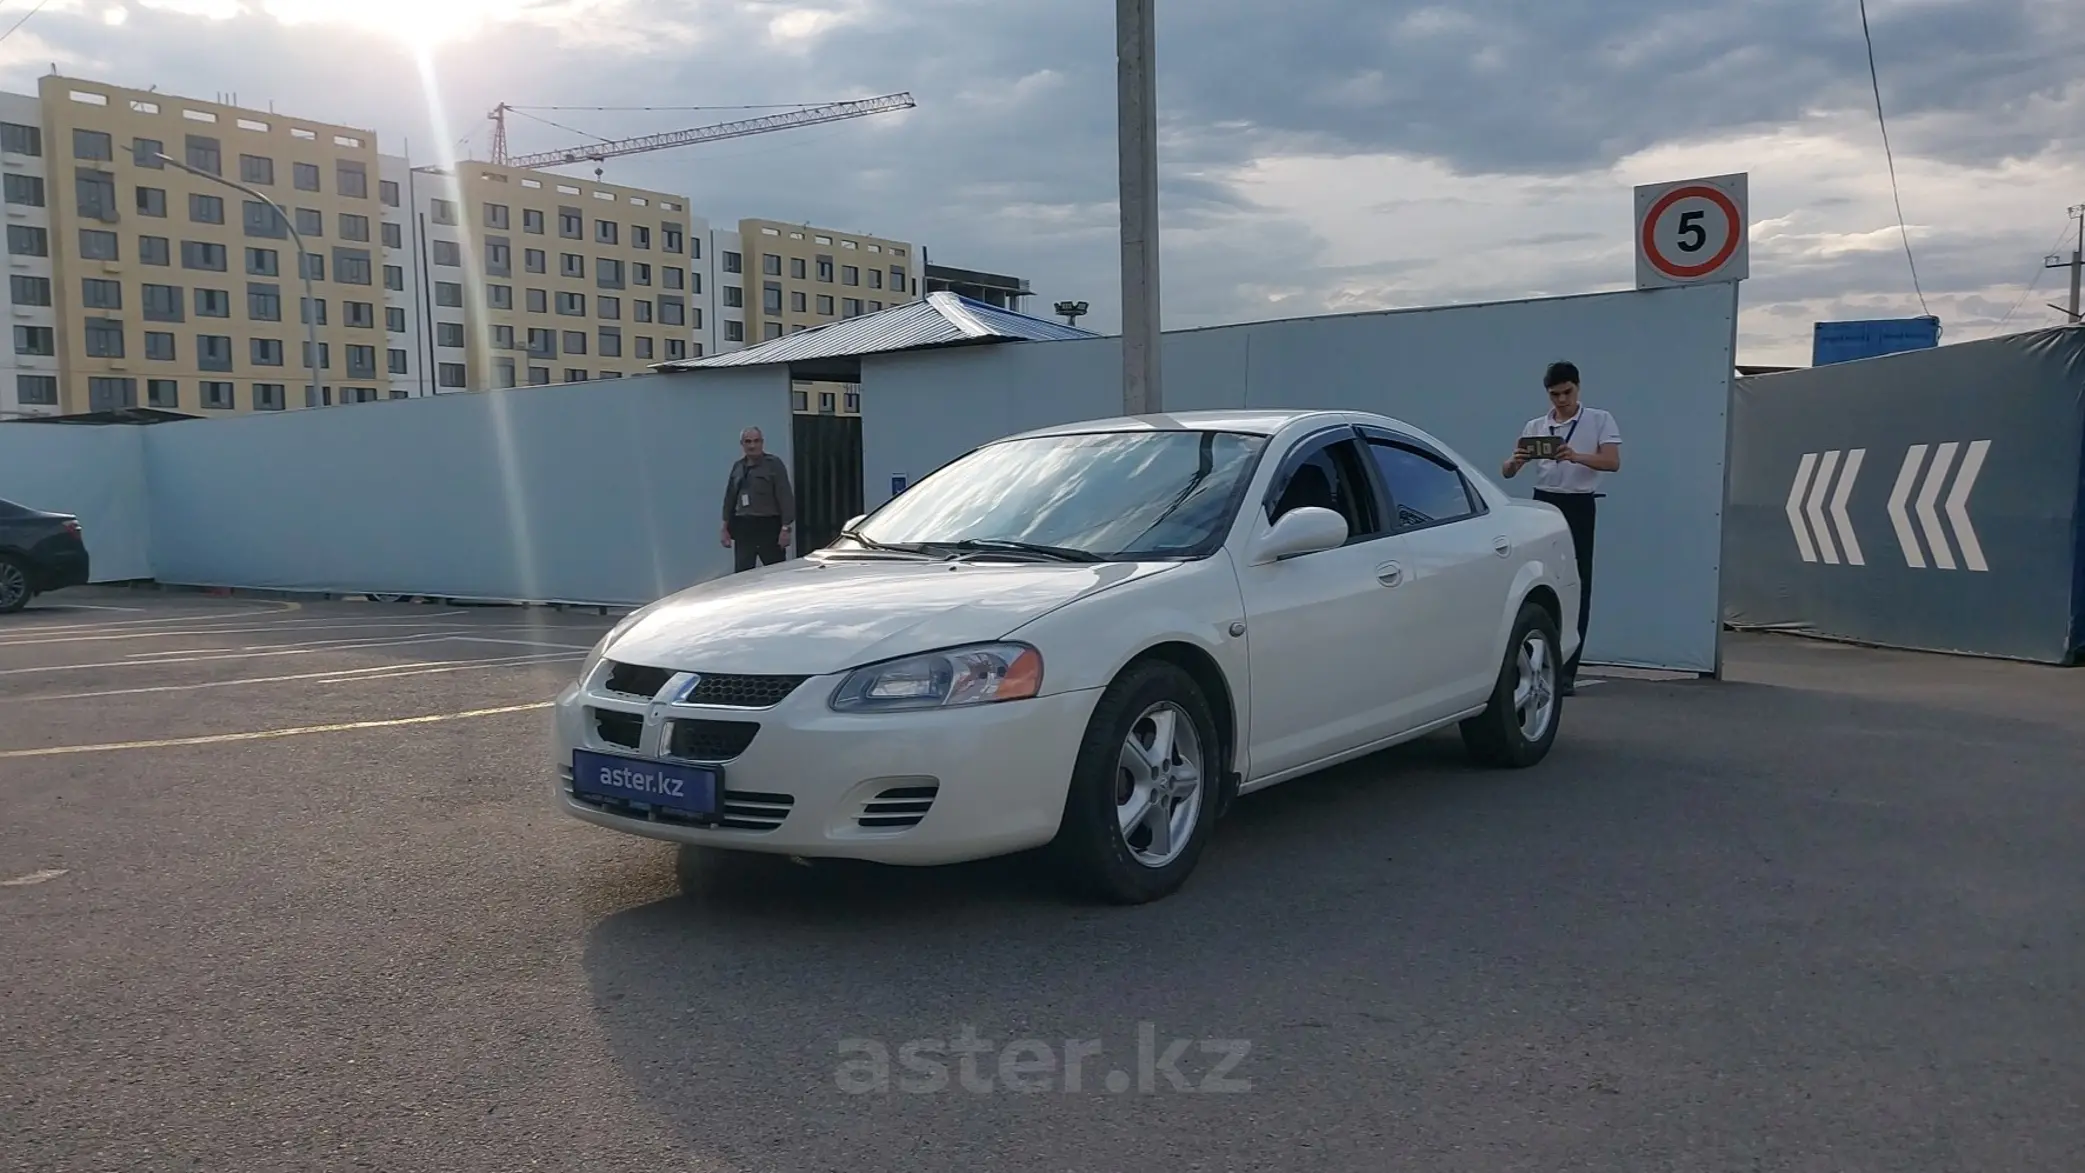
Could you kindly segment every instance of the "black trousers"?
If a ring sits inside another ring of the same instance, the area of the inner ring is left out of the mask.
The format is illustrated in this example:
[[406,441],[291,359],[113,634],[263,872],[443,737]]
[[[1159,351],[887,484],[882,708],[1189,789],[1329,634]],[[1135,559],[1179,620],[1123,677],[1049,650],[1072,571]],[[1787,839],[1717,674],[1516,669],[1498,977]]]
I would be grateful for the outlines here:
[[733,517],[729,524],[729,530],[733,541],[734,573],[752,570],[757,562],[768,565],[777,564],[785,559],[786,553],[780,543],[781,518],[777,516],[742,516]]
[[1581,594],[1577,624],[1579,648],[1564,666],[1562,676],[1566,681],[1575,679],[1583,651],[1589,616],[1593,585],[1594,547],[1597,499],[1593,493],[1562,493],[1537,489],[1534,493],[1535,499],[1556,505],[1565,518],[1573,540],[1581,587]]

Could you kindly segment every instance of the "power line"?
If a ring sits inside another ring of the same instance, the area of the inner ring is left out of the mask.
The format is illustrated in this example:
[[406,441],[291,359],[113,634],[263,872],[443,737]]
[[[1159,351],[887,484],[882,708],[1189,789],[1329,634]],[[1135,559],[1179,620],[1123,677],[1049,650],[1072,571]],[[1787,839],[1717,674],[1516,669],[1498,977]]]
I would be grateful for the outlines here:
[[[2045,261],[2039,265],[2028,286],[2021,296],[1999,321],[1998,326],[2003,327],[2032,294],[2048,267]],[[2042,252],[2045,258],[2049,255],[2071,234],[2073,218],[2067,217],[2055,240]]]
[[1902,238],[1915,290],[1923,314],[1930,316],[1919,280],[1903,211],[1900,191],[1886,124],[1865,0],[1859,0],[1859,8],[1878,120],[1887,161]]
[[32,17],[48,4],[49,0],[41,0],[28,12],[7,29],[5,33],[0,33],[0,41],[4,41]]

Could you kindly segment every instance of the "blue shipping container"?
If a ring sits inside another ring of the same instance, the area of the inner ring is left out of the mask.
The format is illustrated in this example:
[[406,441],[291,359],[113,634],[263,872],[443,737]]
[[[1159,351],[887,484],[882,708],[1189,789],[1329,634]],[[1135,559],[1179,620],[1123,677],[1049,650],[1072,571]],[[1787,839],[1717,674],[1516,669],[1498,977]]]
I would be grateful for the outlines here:
[[1936,347],[1940,336],[1940,322],[1937,317],[1815,323],[1812,366],[1818,366],[1915,350]]

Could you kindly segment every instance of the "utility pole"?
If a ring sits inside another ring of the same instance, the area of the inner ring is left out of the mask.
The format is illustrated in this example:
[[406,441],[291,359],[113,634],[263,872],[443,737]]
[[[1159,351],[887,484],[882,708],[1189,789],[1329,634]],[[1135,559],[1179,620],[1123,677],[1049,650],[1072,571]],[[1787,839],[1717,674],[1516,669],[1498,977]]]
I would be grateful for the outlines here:
[[1154,414],[1163,410],[1160,355],[1160,295],[1155,73],[1155,0],[1116,0],[1118,35],[1118,136],[1122,310],[1123,403],[1125,415]]
[[2050,308],[2066,314],[2071,325],[2079,325],[2081,321],[2081,297],[2081,277],[2085,277],[2085,203],[2068,208],[2069,214],[2079,222],[2078,240],[2069,261],[2063,261],[2059,254],[2047,258],[2045,268],[2067,268],[2071,271],[2069,303],[2067,308],[2050,304]]

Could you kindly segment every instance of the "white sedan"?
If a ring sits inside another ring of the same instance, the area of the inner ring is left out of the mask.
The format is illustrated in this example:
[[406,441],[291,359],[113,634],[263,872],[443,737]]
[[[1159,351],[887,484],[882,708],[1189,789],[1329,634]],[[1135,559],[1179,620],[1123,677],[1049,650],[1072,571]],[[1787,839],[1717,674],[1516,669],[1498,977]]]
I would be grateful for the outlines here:
[[1437,439],[1396,419],[1354,412],[1236,411],[1125,418],[1052,427],[987,444],[940,468],[808,557],[692,586],[631,613],[601,640],[556,704],[556,802],[571,816],[621,832],[707,848],[931,866],[1050,846],[1072,879],[1106,900],[1140,903],[1167,895],[1186,881],[1231,799],[1457,724],[1469,752],[1488,765],[1527,767],[1547,754],[1560,724],[1559,666],[1575,649],[1579,586],[1569,530],[1554,506],[1516,500]]

